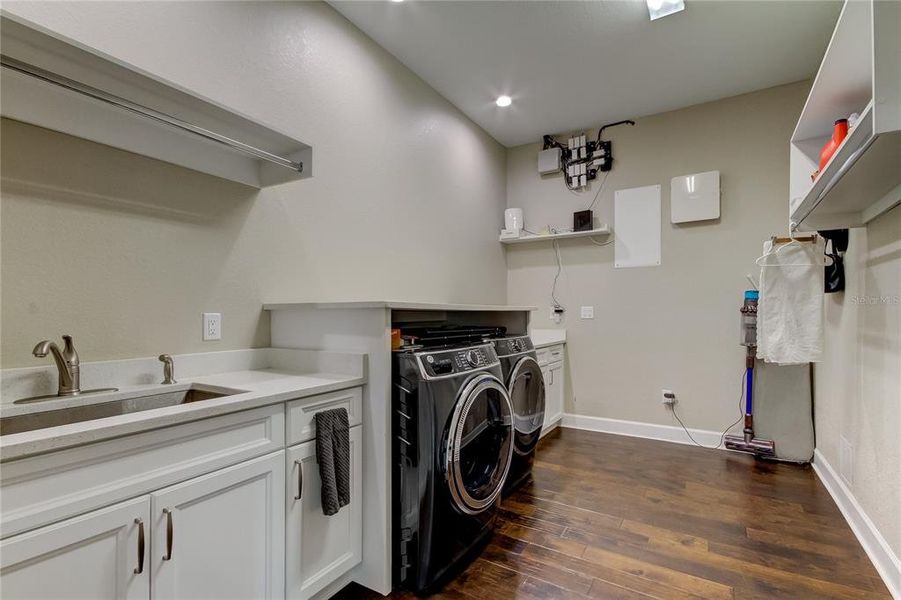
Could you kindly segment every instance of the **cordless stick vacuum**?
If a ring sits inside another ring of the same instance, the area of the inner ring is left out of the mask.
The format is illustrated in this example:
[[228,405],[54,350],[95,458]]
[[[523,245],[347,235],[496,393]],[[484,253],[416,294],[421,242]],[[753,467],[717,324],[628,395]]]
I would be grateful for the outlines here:
[[754,436],[753,421],[753,392],[754,370],[756,351],[756,340],[757,306],[759,295],[758,290],[747,290],[745,294],[744,303],[741,309],[741,339],[740,344],[747,348],[746,359],[745,386],[745,410],[743,435],[725,435],[725,445],[727,449],[745,452],[764,457],[775,457],[775,441],[759,439]]

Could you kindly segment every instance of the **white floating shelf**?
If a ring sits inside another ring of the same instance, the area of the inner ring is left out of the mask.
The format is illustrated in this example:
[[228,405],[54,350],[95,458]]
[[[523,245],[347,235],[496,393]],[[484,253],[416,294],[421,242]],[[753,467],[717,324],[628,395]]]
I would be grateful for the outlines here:
[[500,239],[501,244],[519,244],[523,243],[571,239],[587,237],[604,236],[611,234],[610,227],[605,224],[594,229],[585,231],[575,231],[549,234],[531,235],[527,234],[517,238]]
[[312,176],[312,148],[307,144],[202,96],[117,59],[4,13],[1,20],[3,66],[0,70],[0,113],[4,117],[71,135],[258,188]]
[[[901,202],[901,73],[898,68],[898,39],[901,34],[901,3],[866,0],[847,0],[841,13],[817,75],[790,142],[790,218],[802,230],[818,230],[861,226]],[[831,138],[834,120],[848,117],[853,112],[859,112],[860,119],[815,179],[810,176],[818,168],[820,149]]]

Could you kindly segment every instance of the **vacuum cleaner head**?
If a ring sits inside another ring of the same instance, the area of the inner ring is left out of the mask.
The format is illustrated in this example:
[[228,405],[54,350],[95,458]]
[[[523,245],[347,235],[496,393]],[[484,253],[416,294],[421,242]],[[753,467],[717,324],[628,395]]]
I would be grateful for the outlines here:
[[755,438],[746,438],[746,436],[736,435],[727,435],[725,438],[725,445],[727,449],[732,450],[750,453],[762,457],[775,457],[775,443],[770,440],[766,440]]

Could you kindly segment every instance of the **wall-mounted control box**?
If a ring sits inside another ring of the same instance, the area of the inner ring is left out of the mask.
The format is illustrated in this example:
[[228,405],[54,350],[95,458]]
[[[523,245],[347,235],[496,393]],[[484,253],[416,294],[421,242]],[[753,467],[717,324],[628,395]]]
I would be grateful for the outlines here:
[[675,224],[707,220],[714,220],[720,218],[720,175],[719,171],[706,172],[676,177],[671,179],[671,222]]
[[541,174],[545,174],[556,173],[562,169],[561,149],[557,147],[547,149],[539,151],[538,156],[538,172]]

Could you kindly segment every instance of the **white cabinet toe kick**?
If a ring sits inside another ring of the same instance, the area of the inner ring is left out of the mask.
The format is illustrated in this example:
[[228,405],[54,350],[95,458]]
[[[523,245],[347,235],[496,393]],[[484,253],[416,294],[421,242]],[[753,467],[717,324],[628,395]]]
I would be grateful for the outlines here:
[[[0,537],[0,581],[5,597],[171,598],[176,597],[310,598],[346,574],[362,560],[362,387],[353,388],[215,417],[4,463],[0,475]],[[323,514],[316,450],[315,413],[334,408],[346,408],[350,426],[350,503],[331,516]]]

